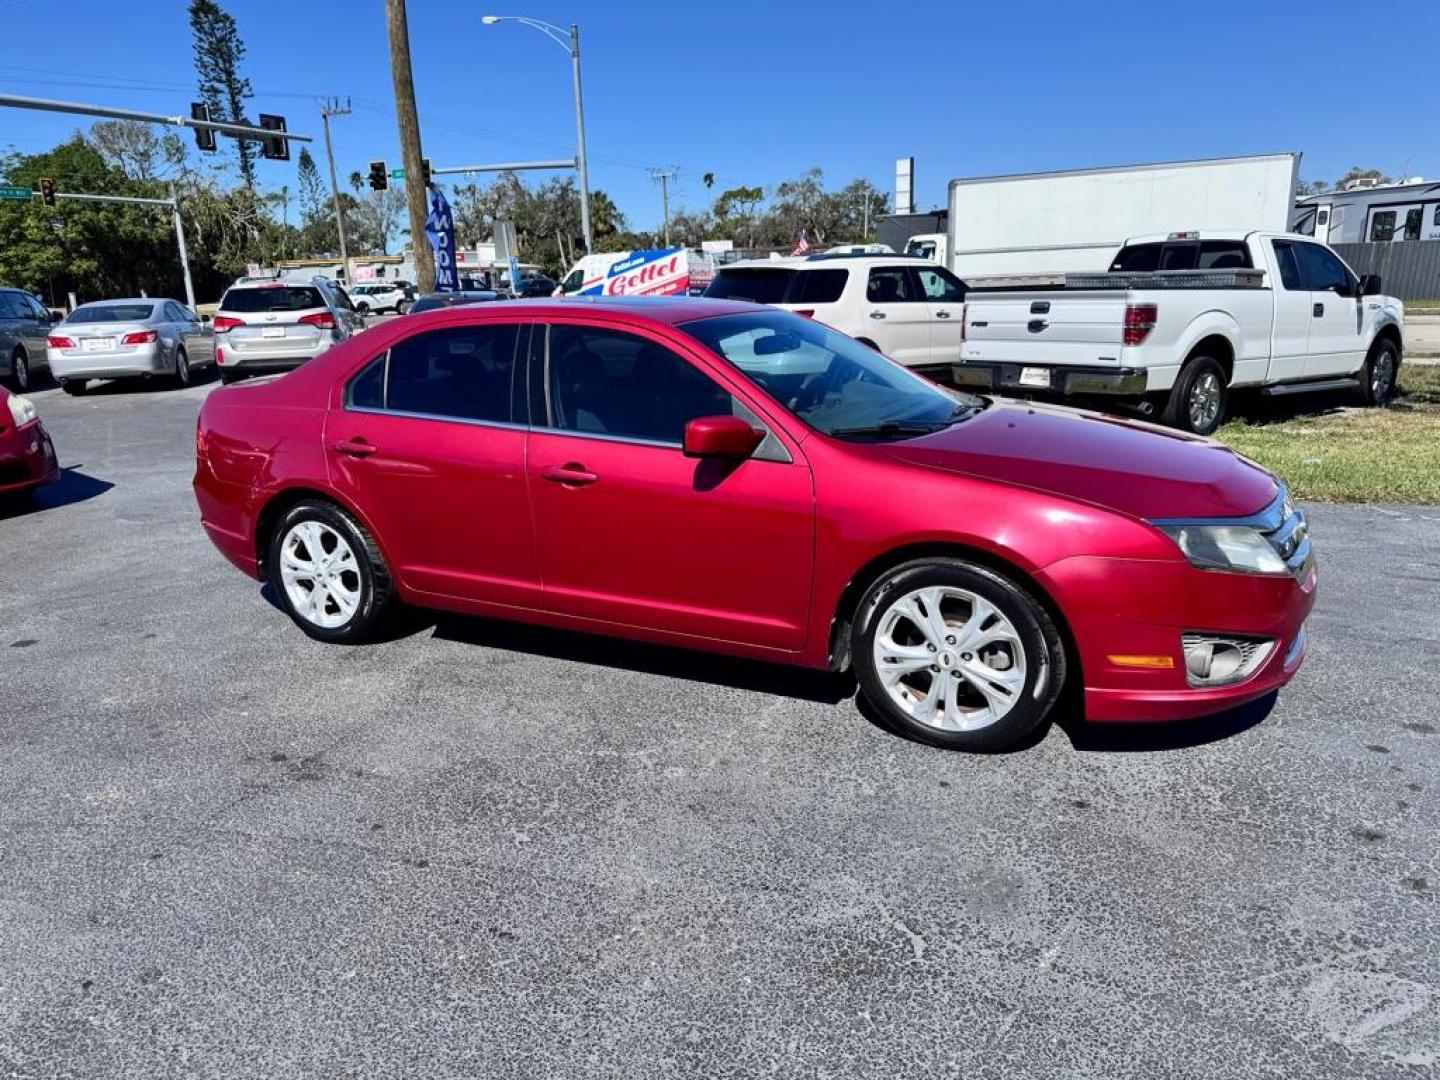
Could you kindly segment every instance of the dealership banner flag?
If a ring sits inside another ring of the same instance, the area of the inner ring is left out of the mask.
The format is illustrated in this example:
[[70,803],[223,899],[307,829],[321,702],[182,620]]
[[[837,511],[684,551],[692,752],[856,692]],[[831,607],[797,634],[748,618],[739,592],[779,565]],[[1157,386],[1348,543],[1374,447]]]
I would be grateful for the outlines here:
[[425,231],[434,250],[437,291],[459,291],[458,271],[455,254],[455,233],[453,215],[447,201],[437,188],[432,187],[429,192],[430,200],[430,209]]

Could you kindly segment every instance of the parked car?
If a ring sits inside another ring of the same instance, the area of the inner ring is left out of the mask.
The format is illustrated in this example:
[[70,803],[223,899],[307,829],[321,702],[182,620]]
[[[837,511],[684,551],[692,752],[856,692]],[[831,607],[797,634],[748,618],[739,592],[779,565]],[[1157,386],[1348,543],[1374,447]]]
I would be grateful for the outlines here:
[[420,314],[440,308],[501,300],[501,294],[488,290],[463,290],[432,293],[422,296],[415,301],[408,311],[412,314]]
[[892,359],[925,373],[947,379],[960,356],[964,323],[964,304],[968,286],[945,268],[913,257],[827,254],[804,257],[741,261],[722,266],[705,293],[707,297],[745,299],[774,305],[810,317],[859,340]]
[[0,385],[0,498],[28,494],[40,486],[58,481],[60,474],[57,458],[51,438],[45,429],[34,404],[29,398],[17,395]]
[[362,314],[392,312],[403,315],[408,309],[411,297],[399,282],[374,282],[356,284],[348,290],[357,311]]
[[195,489],[204,528],[221,553],[248,575],[268,581],[297,626],[322,642],[359,642],[376,633],[397,601],[823,669],[854,668],[863,694],[901,732],[944,747],[990,751],[1015,744],[1045,720],[1070,685],[1093,720],[1165,720],[1209,714],[1275,691],[1300,668],[1316,577],[1304,519],[1273,476],[1222,446],[1131,421],[948,392],[819,322],[757,305],[694,299],[480,304],[395,321],[337,348],[283,381],[209,395],[199,416]]
[[1055,396],[1097,396],[1160,417],[1165,424],[1208,435],[1224,420],[1230,391],[1250,387],[1268,395],[1351,388],[1367,404],[1384,404],[1394,392],[1403,350],[1403,303],[1382,294],[1379,276],[1358,277],[1328,246],[1290,234],[1253,232],[1181,233],[1133,238],[1118,250],[1107,273],[1066,276],[1064,284],[1012,291],[971,293],[966,310],[966,340],[952,378],[963,386]]
[[84,393],[90,379],[165,375],[178,387],[190,386],[193,368],[213,365],[215,358],[214,336],[209,324],[176,301],[168,299],[136,298],[83,303],[52,329],[47,339],[47,358],[53,376],[72,396]]
[[289,370],[301,365],[336,344],[365,329],[365,321],[343,288],[323,276],[300,280],[244,280],[231,286],[222,298],[212,326],[217,337],[216,359],[220,367],[222,382],[229,383],[248,374]]
[[524,298],[540,298],[552,296],[557,288],[557,281],[543,274],[531,274],[522,276],[519,290],[511,289],[512,294]]
[[46,365],[46,340],[54,321],[53,316],[37,297],[21,289],[0,287],[0,367],[5,383],[19,392],[29,389],[36,366]]

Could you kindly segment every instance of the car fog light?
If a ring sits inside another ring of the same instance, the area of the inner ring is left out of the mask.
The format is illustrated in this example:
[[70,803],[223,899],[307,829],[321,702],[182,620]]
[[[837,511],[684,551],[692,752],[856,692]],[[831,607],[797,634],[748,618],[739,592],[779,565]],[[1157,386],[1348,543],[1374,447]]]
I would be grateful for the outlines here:
[[1254,673],[1264,662],[1274,648],[1274,642],[1270,639],[1208,635],[1188,632],[1182,636],[1182,646],[1188,683],[1192,686],[1218,686],[1242,681]]

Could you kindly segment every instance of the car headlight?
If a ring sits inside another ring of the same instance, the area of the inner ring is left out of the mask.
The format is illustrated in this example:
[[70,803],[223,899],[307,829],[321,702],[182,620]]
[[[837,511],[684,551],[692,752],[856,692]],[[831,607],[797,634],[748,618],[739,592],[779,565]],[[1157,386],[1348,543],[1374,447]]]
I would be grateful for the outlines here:
[[38,418],[38,412],[33,402],[28,398],[12,394],[8,399],[9,410],[16,428],[22,426]]
[[1159,526],[1178,546],[1192,564],[1198,568],[1281,575],[1290,572],[1284,560],[1261,531],[1251,526],[1186,524]]

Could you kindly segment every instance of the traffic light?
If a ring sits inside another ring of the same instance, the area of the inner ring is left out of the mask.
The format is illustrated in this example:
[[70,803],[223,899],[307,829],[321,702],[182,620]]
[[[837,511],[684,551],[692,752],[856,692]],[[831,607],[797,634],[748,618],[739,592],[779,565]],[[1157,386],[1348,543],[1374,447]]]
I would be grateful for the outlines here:
[[[196,144],[201,151],[214,152],[217,148],[216,133],[212,128],[194,128]],[[191,102],[191,116],[192,120],[210,121],[211,117],[208,105],[203,102]]]
[[[262,156],[266,159],[286,161],[290,159],[289,144],[286,139],[272,137],[262,138]],[[285,118],[281,116],[261,113],[259,117],[259,127],[268,131],[284,132],[287,130]]]
[[42,178],[39,182],[42,203],[47,206],[52,206],[56,205],[56,197],[54,180],[50,178]]
[[427,187],[431,186],[432,180],[430,159],[426,158],[422,160],[422,180],[423,186]]
[[369,168],[369,186],[375,191],[383,191],[388,189],[388,173],[385,162],[382,160],[370,161]]

